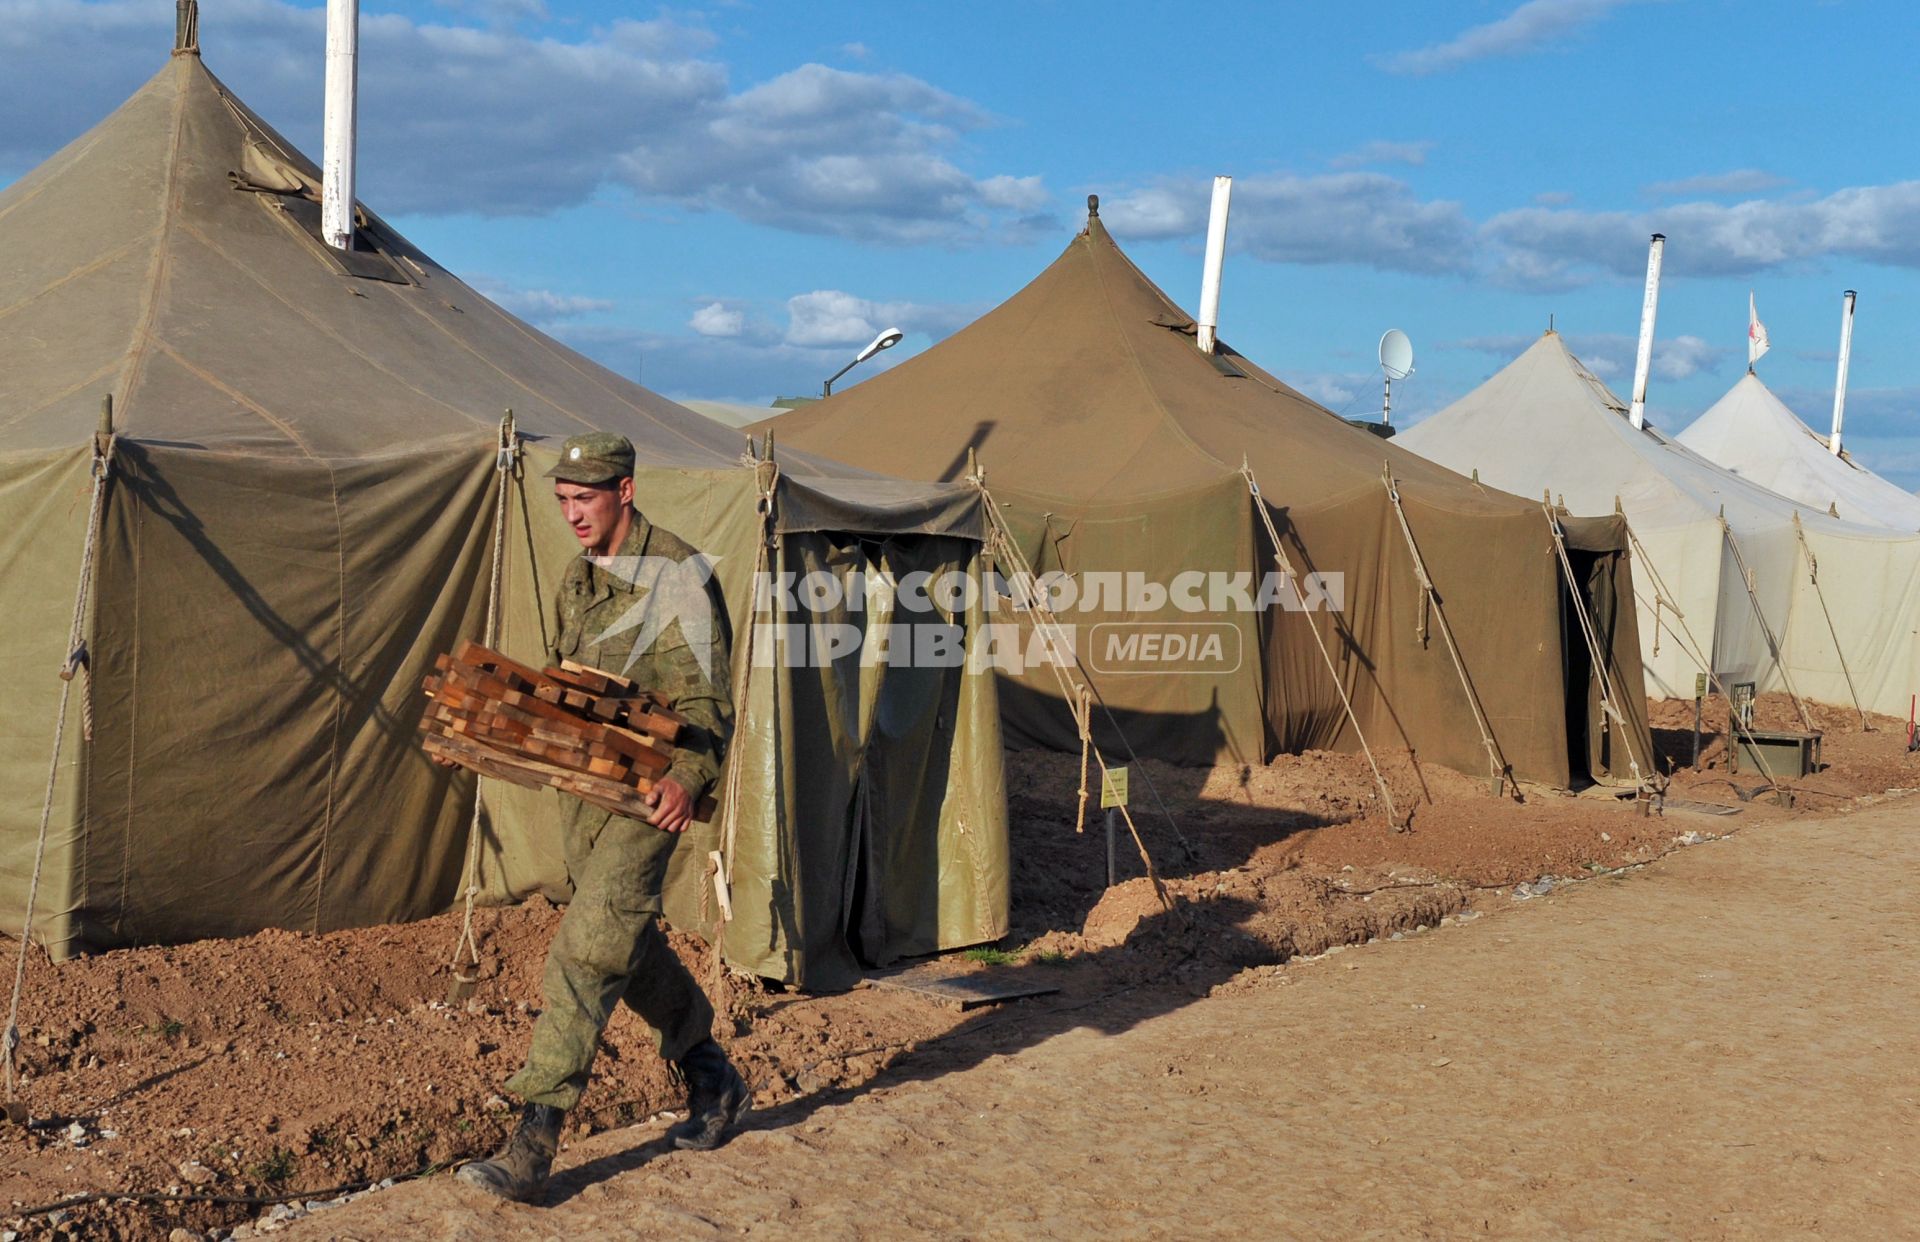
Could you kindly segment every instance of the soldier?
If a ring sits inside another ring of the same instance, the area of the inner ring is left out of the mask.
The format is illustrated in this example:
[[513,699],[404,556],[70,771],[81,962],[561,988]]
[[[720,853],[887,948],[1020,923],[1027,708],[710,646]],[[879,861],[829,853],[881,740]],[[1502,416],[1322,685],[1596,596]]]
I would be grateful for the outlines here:
[[658,923],[668,857],[700,797],[714,784],[731,717],[726,643],[697,553],[676,536],[654,525],[634,507],[634,448],[624,436],[597,432],[567,439],[551,476],[560,508],[583,547],[558,587],[556,656],[619,674],[661,694],[691,724],[677,736],[671,768],[647,799],[653,808],[651,825],[569,798],[562,840],[574,894],[551,944],[543,980],[544,1008],[537,1019],[526,1064],[506,1086],[526,1103],[516,1131],[500,1154],[462,1167],[459,1179],[499,1197],[524,1201],[538,1194],[548,1177],[566,1110],[578,1101],[587,1083],[600,1035],[617,1002],[624,1000],[656,1033],[660,1055],[678,1065],[688,1085],[688,1118],[668,1131],[679,1148],[705,1150],[719,1146],[751,1102],[748,1088],[711,1035],[710,1002],[668,945]]

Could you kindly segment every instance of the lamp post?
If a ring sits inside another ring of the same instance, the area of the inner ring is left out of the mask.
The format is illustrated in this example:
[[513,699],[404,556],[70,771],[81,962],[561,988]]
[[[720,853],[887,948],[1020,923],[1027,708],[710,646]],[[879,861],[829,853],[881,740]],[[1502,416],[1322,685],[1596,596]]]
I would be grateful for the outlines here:
[[890,328],[882,332],[847,364],[826,380],[823,386],[823,397],[830,396],[833,384],[854,367],[882,351],[897,345],[903,338],[903,332],[896,328]]

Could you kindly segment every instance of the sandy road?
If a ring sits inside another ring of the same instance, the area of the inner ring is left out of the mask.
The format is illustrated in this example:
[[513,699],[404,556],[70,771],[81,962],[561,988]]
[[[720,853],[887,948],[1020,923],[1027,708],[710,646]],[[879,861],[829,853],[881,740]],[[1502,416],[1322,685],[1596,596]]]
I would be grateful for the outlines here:
[[1046,1022],[1000,1020],[968,1039],[916,1054],[856,1097],[805,1101],[768,1114],[718,1154],[663,1153],[656,1128],[600,1134],[569,1150],[546,1208],[477,1203],[447,1177],[412,1184],[297,1222],[288,1238],[864,1237],[1410,1237],[1603,1235],[1609,1237],[1920,1236],[1920,897],[1920,806],[1909,799],[1837,819],[1768,827],[1681,852],[1655,867],[1520,903],[1492,900],[1493,917],[1250,977],[1205,999],[1127,996]]

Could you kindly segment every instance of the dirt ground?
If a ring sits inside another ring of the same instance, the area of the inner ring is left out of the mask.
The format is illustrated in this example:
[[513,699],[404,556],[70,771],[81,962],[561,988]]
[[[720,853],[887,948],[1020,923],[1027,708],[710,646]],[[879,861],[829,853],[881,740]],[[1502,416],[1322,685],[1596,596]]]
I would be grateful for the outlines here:
[[[1473,907],[1503,909],[1550,877],[1585,877],[1656,858],[1684,840],[1843,811],[1920,784],[1920,757],[1905,753],[1904,724],[1884,720],[1864,734],[1844,713],[1822,712],[1828,770],[1795,783],[1795,806],[1774,806],[1757,776],[1727,773],[1719,737],[1709,735],[1700,766],[1675,773],[1667,815],[1642,816],[1630,800],[1529,791],[1524,803],[1489,795],[1485,782],[1392,756],[1386,762],[1396,802],[1413,813],[1407,832],[1387,825],[1362,759],[1311,753],[1255,768],[1180,769],[1150,762],[1135,770],[1135,808],[1143,839],[1181,913],[1166,914],[1129,842],[1121,841],[1119,886],[1105,888],[1106,843],[1095,811],[1075,834],[1075,757],[1017,753],[1008,757],[1015,866],[1013,933],[1000,948],[1005,963],[969,962],[967,968],[1041,971],[1059,995],[966,1016],[911,996],[870,988],[816,997],[733,979],[720,1034],[755,1085],[759,1109],[806,1109],[936,1063],[950,1038],[992,1024],[1024,1047],[1074,1014],[1117,1004],[1173,1009],[1250,969],[1432,927]],[[16,1212],[87,1192],[169,1192],[207,1197],[331,1199],[336,1188],[428,1171],[496,1147],[511,1117],[498,1086],[519,1062],[539,1003],[538,975],[558,910],[541,901],[479,915],[486,975],[474,1000],[448,1007],[441,968],[457,932],[452,918],[316,936],[289,933],[106,954],[57,966],[31,956],[21,1055],[33,1126],[0,1128],[0,1201]],[[577,1114],[573,1140],[644,1121],[680,1103],[642,1028],[623,1012],[608,1030],[599,1077]],[[118,1201],[0,1220],[24,1236],[165,1237],[175,1228],[221,1234],[262,1214],[260,1203]],[[1691,705],[1656,706],[1659,748],[1684,763],[1691,753]],[[675,945],[706,979],[705,950],[689,937]],[[1679,810],[1680,802],[1737,807],[1732,818]],[[1770,698],[1759,705],[1763,725],[1791,708]],[[1180,830],[1155,810],[1148,777]]]
[[420,1181],[294,1223],[290,1239],[542,1239],[558,1237],[1330,1237],[1874,1238],[1912,1236],[1920,1184],[1920,1085],[1913,1072],[1916,835],[1905,799],[1837,817],[1756,826],[1658,864],[1501,906],[1490,917],[1355,952],[1233,974],[1216,967],[1207,999],[1143,990],[1026,1023],[988,1019],[866,1085],[768,1109],[716,1154],[666,1152],[658,1124],[597,1136],[571,1148],[543,1207],[479,1201],[447,1176]]

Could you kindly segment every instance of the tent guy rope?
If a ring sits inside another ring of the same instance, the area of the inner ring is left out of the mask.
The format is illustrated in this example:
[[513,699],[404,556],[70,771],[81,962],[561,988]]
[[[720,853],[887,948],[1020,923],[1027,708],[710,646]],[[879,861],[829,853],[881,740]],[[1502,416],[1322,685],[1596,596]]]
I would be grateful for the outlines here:
[[103,398],[100,424],[91,444],[91,496],[66,655],[58,673],[61,683],[51,753],[6,1024],[0,1039],[0,1060],[4,1060],[6,1112],[10,1120],[25,1120],[15,1101],[17,1090],[14,1056],[19,1043],[18,1017],[38,892],[43,873],[49,826],[57,784],[72,678],[76,670],[86,667],[85,631],[100,525],[116,441],[112,423],[112,397]]
[[[736,759],[726,764],[719,801],[722,817],[719,847],[710,853],[711,893],[718,910],[710,935],[710,1001],[717,1012],[726,1013],[725,997],[721,994],[724,977],[723,940],[733,916],[731,888],[735,860],[743,764]],[[771,554],[777,545],[776,504],[780,472],[773,458],[773,438],[770,432],[766,440],[766,458],[754,464],[759,533],[752,582],[757,597],[767,576]],[[749,703],[759,624],[749,624],[737,702],[744,705]],[[709,889],[701,888],[701,919],[706,921]],[[778,711],[769,714],[769,728],[778,728]]]
[[1782,655],[1781,645],[1768,622],[1757,596],[1754,573],[1748,566],[1738,542],[1722,510],[1719,521],[1726,546],[1732,552],[1756,620],[1765,639],[1776,669],[1802,723],[1808,731],[1813,731],[1813,726],[1800,695],[1793,684]]
[[[1731,704],[1731,696],[1725,684],[1704,654],[1697,638],[1686,623],[1684,614],[1668,596],[1668,589],[1661,574],[1629,525],[1627,531],[1635,560],[1647,569],[1653,581],[1656,600],[1666,599],[1668,608],[1680,625],[1679,632],[1667,629],[1696,666],[1708,679],[1711,688]],[[1731,725],[1743,735],[1750,745],[1756,743],[1750,729],[1736,716],[1732,716]],[[1783,788],[1762,765],[1759,773],[1773,791],[1777,793]],[[1666,626],[1655,608],[1656,626]]]
[[1600,642],[1572,564],[1559,518],[1552,504],[1543,500],[1543,510],[1547,516],[1557,555],[1589,654],[1589,658],[1600,695],[1603,717],[1620,731],[1628,756],[1629,764],[1637,786],[1646,791],[1655,774],[1651,760],[1643,767],[1633,745],[1632,733],[1619,707],[1608,669],[1608,654]]
[[1383,480],[1411,555],[1413,565],[1422,590],[1423,607],[1429,603],[1463,688],[1491,764],[1490,777],[1496,794],[1510,786],[1515,802],[1524,800],[1517,781],[1497,742],[1459,650],[1439,597],[1412,531],[1389,464],[1383,468]]
[[[1053,655],[1067,654],[1084,680],[1076,681],[1067,674],[1057,658],[1046,662],[1067,702],[1077,704],[1083,696],[1096,695],[1062,626],[1050,609],[1044,593],[1034,589],[1037,579],[1029,562],[1013,537],[997,502],[985,485],[983,473],[976,463],[967,479],[980,491],[989,519],[989,548],[994,554],[1006,556],[1013,566],[1016,588],[1024,597],[1018,600],[1027,608]],[[1172,913],[1178,910],[1161,878],[1127,805],[1117,807],[1129,830],[1148,877],[1162,906]],[[1198,857],[1160,798],[1144,768],[1141,775],[1190,859]],[[1101,748],[1089,738],[1086,744],[1104,779],[1110,770]],[[1122,733],[1122,744],[1128,746],[1130,762],[1139,762]],[[1119,731],[1109,712],[1109,722]]]
[[[508,409],[499,423],[495,461],[497,479],[489,593],[484,629],[484,645],[497,648],[499,614],[511,482],[519,469],[520,451],[512,410]],[[476,774],[474,802],[464,863],[462,884],[463,914],[461,929],[449,962],[456,986],[471,986],[477,978],[461,974],[463,952],[468,967],[477,966],[480,959],[473,927],[474,904],[479,891],[478,877],[482,811],[482,779]]]
[[1847,662],[1818,577],[1818,562],[1806,538],[1798,510],[1793,513],[1793,524],[1800,549],[1805,556],[1810,582],[1814,589],[1847,684],[1854,707],[1860,719],[1863,731],[1873,731],[1868,716],[1861,704],[1850,668]]
[[[1397,831],[1403,829],[1389,788],[1358,720],[1349,695],[1318,626],[1308,616],[1306,625],[1314,640],[1343,706],[1344,712],[1366,757],[1386,809],[1389,825]],[[1250,463],[1243,457],[1241,473],[1248,486],[1251,498],[1268,535],[1276,564],[1290,581],[1298,581],[1293,565],[1286,554]]]

